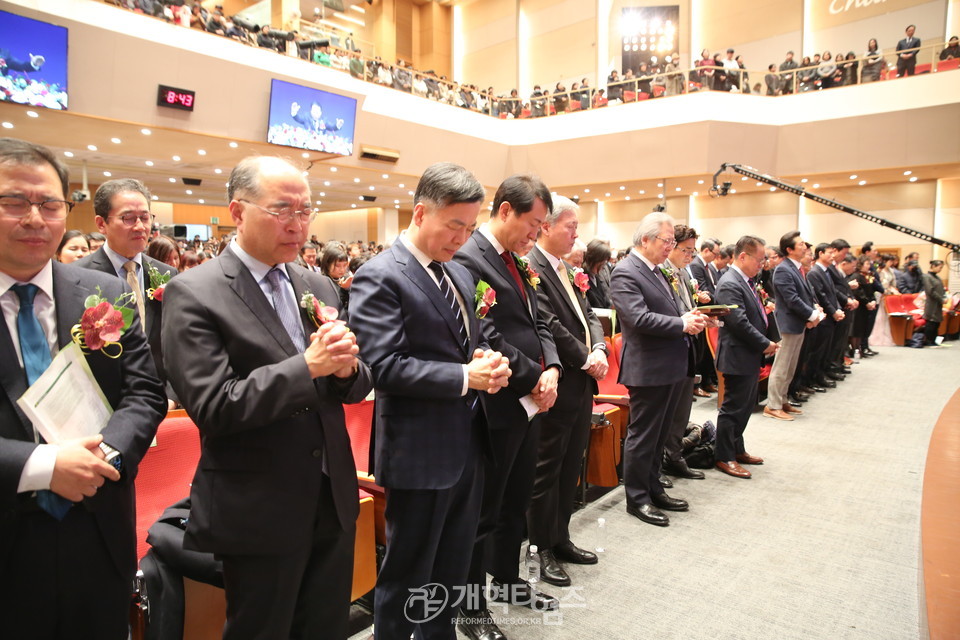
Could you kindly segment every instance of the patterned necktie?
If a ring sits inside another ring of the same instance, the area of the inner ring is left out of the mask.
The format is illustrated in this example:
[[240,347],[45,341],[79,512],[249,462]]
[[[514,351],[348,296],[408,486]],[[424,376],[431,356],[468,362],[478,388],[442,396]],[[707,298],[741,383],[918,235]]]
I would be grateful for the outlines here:
[[126,280],[134,294],[138,313],[142,329],[146,334],[147,330],[145,324],[145,309],[143,297],[143,292],[140,285],[140,281],[137,272],[137,262],[129,260],[122,265],[126,273]]
[[281,323],[298,351],[304,351],[305,345],[305,339],[303,327],[296,307],[285,293],[290,290],[283,271],[276,267],[268,271],[267,278],[271,291],[273,306]]
[[526,302],[527,296],[523,282],[515,261],[512,256],[511,252],[505,250],[500,255],[506,266],[508,271],[513,278],[519,290],[524,301]]
[[761,312],[765,327],[768,326],[768,320],[765,307],[761,298],[758,288],[760,285],[758,280],[755,281],[751,279],[748,284],[752,290]]
[[[17,319],[17,328],[22,357],[28,385],[32,385],[49,366],[52,361],[49,344],[34,310],[34,299],[39,289],[35,284],[20,285],[15,283],[12,288],[20,300],[20,304]],[[37,491],[37,502],[42,509],[58,520],[62,520],[73,505],[70,501],[48,490]]]
[[429,265],[429,267],[436,277],[439,284],[440,291],[450,306],[456,320],[456,324],[458,328],[458,336],[465,352],[468,352],[469,342],[460,305],[446,277],[442,265],[437,261],[432,261]]

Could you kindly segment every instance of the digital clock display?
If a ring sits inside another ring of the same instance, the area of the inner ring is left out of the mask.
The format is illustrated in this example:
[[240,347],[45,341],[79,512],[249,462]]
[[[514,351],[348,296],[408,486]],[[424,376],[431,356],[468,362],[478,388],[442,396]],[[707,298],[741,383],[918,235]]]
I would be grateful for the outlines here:
[[195,92],[193,91],[163,85],[159,85],[157,101],[158,106],[162,106],[180,109],[190,111],[194,110],[195,100]]

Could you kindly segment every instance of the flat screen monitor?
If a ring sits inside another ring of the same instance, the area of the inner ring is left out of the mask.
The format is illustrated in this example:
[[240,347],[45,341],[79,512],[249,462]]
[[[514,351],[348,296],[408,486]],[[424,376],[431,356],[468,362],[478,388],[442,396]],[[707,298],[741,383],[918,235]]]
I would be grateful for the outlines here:
[[347,156],[353,155],[356,111],[356,99],[279,80],[272,79],[267,142],[274,144]]
[[0,101],[13,102],[38,107],[66,110],[68,105],[67,84],[68,32],[67,28],[28,18],[0,10],[0,33],[4,34],[0,42]]

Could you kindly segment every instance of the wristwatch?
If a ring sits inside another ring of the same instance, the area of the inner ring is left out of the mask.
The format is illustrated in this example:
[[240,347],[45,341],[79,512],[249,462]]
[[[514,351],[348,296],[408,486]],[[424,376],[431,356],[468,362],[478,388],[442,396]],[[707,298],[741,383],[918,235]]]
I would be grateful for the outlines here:
[[120,452],[102,441],[99,445],[100,450],[104,453],[105,461],[113,466],[118,471],[122,471],[122,458]]

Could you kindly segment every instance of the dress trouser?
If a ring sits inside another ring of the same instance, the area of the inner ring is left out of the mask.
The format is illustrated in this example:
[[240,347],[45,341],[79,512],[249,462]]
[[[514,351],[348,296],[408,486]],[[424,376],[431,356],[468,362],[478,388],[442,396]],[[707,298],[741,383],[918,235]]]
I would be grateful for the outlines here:
[[798,334],[781,333],[780,349],[776,353],[768,381],[768,406],[774,409],[781,409],[787,402],[787,394],[797,366],[804,339],[804,333]]
[[939,331],[940,322],[932,322],[928,320],[924,326],[924,331],[925,343],[931,345],[935,344],[935,341]]
[[757,401],[759,366],[758,373],[751,375],[724,375],[725,390],[724,399],[718,415],[715,455],[715,461],[729,462],[735,460],[736,455],[745,453],[743,434]]
[[685,377],[670,385],[628,387],[630,399],[630,421],[624,443],[623,464],[624,483],[628,504],[635,506],[652,503],[652,495],[665,492],[659,481],[664,444],[679,403],[689,377]]
[[684,379],[680,398],[677,404],[676,409],[671,419],[669,428],[664,445],[664,461],[678,462],[682,459],[683,449],[682,442],[686,428],[689,422],[693,401],[694,378],[689,377]]

